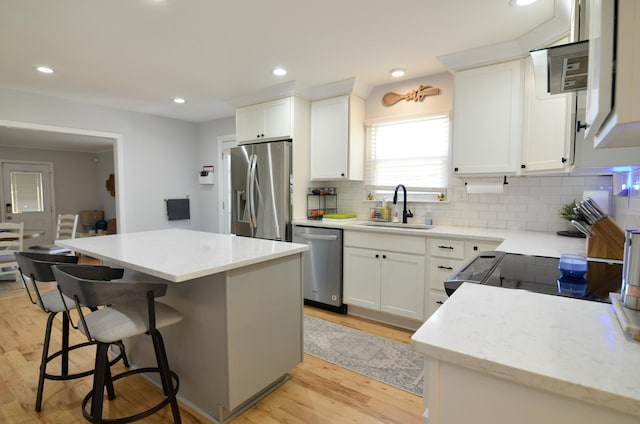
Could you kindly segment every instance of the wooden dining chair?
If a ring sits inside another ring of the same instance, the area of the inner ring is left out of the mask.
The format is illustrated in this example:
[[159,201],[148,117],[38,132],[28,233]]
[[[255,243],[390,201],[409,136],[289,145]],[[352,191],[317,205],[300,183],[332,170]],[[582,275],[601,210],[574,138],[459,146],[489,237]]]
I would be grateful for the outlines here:
[[15,252],[19,252],[23,249],[24,229],[24,223],[18,223],[0,222],[0,278],[6,275],[10,275],[15,279],[12,281],[19,281],[20,274],[17,261],[15,257]]
[[31,246],[29,249],[30,252],[52,254],[65,254],[72,255],[76,253],[67,248],[62,247],[55,244],[55,241],[75,238],[78,221],[78,214],[59,214],[57,220],[56,232],[54,242],[53,244],[47,244]]
[[75,238],[77,228],[78,220],[78,214],[58,214],[57,225],[55,240],[60,240],[71,239]]

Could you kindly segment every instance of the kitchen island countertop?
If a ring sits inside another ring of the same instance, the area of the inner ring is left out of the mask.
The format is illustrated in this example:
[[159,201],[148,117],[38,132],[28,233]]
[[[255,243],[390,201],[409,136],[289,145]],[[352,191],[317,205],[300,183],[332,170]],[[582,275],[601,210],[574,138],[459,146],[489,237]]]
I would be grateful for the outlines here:
[[119,234],[76,239],[58,240],[56,244],[99,259],[173,282],[182,282],[286,256],[307,250],[309,246],[297,244],[181,229],[164,229],[159,230]]
[[640,343],[633,341],[621,328],[610,304],[539,294],[521,290],[510,290],[467,283],[462,285],[452,296],[412,337],[413,348],[428,358],[475,371],[552,394],[557,397],[564,397],[620,412],[640,419],[640,385],[638,377],[640,366]]

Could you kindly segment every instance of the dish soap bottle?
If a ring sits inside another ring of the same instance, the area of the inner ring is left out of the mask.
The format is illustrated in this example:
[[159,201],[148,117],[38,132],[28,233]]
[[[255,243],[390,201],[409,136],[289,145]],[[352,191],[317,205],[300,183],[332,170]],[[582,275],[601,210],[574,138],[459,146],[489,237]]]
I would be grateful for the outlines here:
[[384,221],[389,221],[390,215],[390,211],[386,199],[383,199],[381,211],[382,217]]
[[433,222],[432,213],[429,207],[427,207],[425,214],[424,224],[427,225],[433,225]]

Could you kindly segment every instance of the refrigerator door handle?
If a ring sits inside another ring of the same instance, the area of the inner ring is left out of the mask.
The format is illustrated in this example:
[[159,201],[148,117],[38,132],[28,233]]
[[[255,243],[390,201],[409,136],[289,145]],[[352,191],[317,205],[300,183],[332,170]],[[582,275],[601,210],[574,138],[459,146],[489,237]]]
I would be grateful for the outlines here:
[[[249,158],[249,163],[247,167],[246,181],[245,186],[245,190],[244,192],[246,197],[244,206],[243,217],[242,221],[248,222],[250,227],[252,227],[252,218],[250,206],[251,200],[251,172],[252,154]],[[238,201],[241,200],[239,196]]]
[[249,177],[247,181],[249,188],[249,200],[250,220],[250,224],[253,230],[257,225],[257,220],[255,202],[255,184],[257,160],[257,157],[254,153],[251,157],[249,169]]
[[303,234],[297,233],[296,236],[303,239],[310,240],[322,240],[329,241],[338,240],[338,236],[336,235],[327,235],[307,234]]

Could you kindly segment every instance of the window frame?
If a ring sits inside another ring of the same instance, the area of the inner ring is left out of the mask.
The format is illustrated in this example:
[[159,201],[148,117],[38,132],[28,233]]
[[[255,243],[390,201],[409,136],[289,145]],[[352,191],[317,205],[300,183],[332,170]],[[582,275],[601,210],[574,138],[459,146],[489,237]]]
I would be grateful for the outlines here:
[[453,141],[452,136],[452,114],[450,110],[444,111],[433,111],[405,116],[392,116],[365,121],[365,173],[363,183],[364,192],[367,200],[380,201],[384,199],[390,200],[393,196],[395,187],[391,186],[379,186],[370,184],[370,168],[369,163],[371,144],[371,140],[369,134],[369,127],[373,126],[399,124],[399,123],[423,120],[440,117],[446,117],[448,120],[448,131],[447,136],[448,140],[447,157],[445,161],[446,170],[445,174],[446,182],[446,187],[413,187],[407,186],[407,200],[414,203],[419,203],[448,202],[448,193],[451,187],[452,145]]

